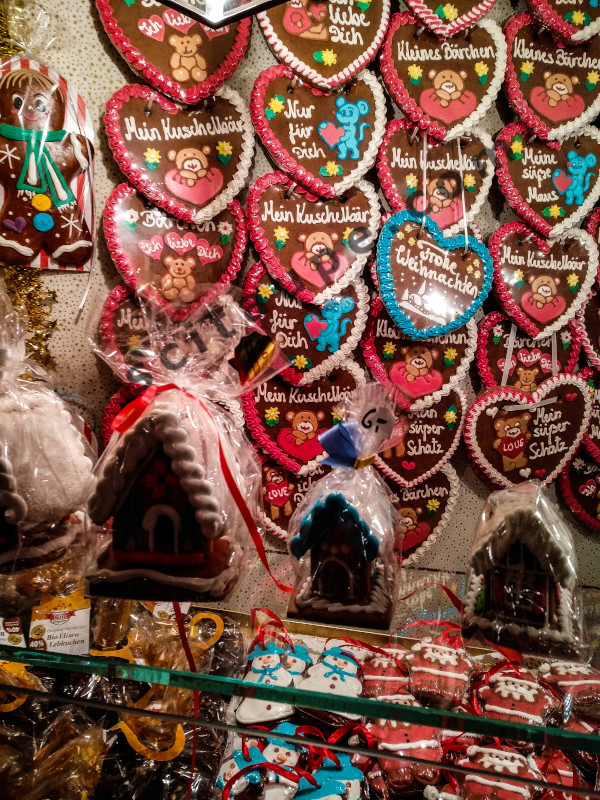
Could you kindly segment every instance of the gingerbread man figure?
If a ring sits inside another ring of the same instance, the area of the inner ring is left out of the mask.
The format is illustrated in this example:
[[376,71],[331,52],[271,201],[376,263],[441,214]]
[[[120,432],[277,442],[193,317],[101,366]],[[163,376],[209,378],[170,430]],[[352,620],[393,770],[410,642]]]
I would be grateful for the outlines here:
[[600,719],[600,671],[585,664],[560,662],[542,664],[539,669],[540,678],[556,689],[563,698],[568,699],[568,707],[575,712],[596,720]]
[[79,201],[71,187],[73,179],[89,170],[93,151],[91,142],[81,134],[67,132],[65,128],[67,101],[62,88],[41,72],[31,69],[16,69],[0,77],[0,182],[4,188],[4,201],[0,215],[0,261],[21,265],[30,264],[43,249],[58,265],[81,267],[91,258],[93,241]]
[[465,758],[459,760],[458,765],[470,770],[486,770],[487,775],[483,775],[467,773],[464,780],[464,800],[488,800],[491,796],[498,800],[530,800],[539,793],[534,786],[521,784],[520,778],[542,781],[542,776],[533,759],[523,755],[508,747],[486,747],[472,746],[467,749]]
[[410,677],[410,690],[420,701],[442,708],[450,708],[461,704],[469,694],[471,683],[478,670],[477,664],[458,643],[449,642],[442,635],[435,638],[426,638],[414,645],[406,658],[408,664]]
[[547,724],[548,719],[558,708],[560,704],[557,698],[537,681],[533,674],[524,669],[507,664],[492,674],[476,691],[484,716],[515,722],[543,725]]
[[387,649],[389,656],[378,653],[374,654],[372,658],[363,665],[363,696],[374,697],[380,700],[389,700],[393,702],[402,702],[401,698],[406,698],[409,694],[409,681],[408,670],[404,662],[405,649]]

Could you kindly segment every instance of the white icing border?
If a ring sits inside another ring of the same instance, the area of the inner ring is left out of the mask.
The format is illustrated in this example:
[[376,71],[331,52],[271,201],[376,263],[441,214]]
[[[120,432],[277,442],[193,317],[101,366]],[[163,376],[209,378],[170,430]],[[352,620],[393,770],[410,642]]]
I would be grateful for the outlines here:
[[372,586],[369,603],[365,605],[355,604],[346,604],[329,600],[325,598],[315,598],[310,592],[312,581],[310,574],[298,590],[294,598],[298,609],[314,609],[320,611],[326,611],[332,614],[346,612],[354,614],[376,614],[384,616],[393,601],[388,585],[390,574],[389,566],[380,560],[376,567],[376,578]]
[[323,90],[328,91],[351,80],[361,68],[368,65],[375,57],[386,35],[391,13],[390,0],[382,0],[382,10],[380,24],[369,46],[347,67],[329,78],[326,78],[314,68],[299,59],[279,38],[275,32],[268,16],[268,10],[256,14],[256,19],[267,44],[278,60],[285,64],[301,77],[305,78],[313,85]]
[[[522,404],[514,394],[524,394],[521,390],[517,390],[513,387],[505,387],[501,392],[496,389],[489,389],[472,403],[465,415],[465,427],[464,436],[469,456],[490,480],[497,486],[503,488],[520,485],[522,481],[514,483],[496,469],[484,456],[476,436],[476,428],[479,417],[489,407],[501,401],[507,401],[512,404]],[[589,424],[592,407],[591,395],[584,380],[577,375],[561,373],[544,381],[535,392],[527,396],[527,404],[532,406],[547,397],[562,384],[576,385],[583,395],[585,410],[580,428],[573,440],[572,446],[559,462],[553,472],[543,478],[542,484],[551,484],[569,462],[581,442]]]
[[[260,519],[266,530],[273,536],[282,541],[287,542],[288,537],[288,533],[271,519],[263,509],[260,513]],[[301,477],[309,477],[320,468],[318,464],[313,467],[312,472]],[[323,477],[328,473],[324,473],[316,478],[318,479]],[[285,472],[292,472],[286,469]],[[281,469],[285,469],[282,466]],[[298,477],[295,474],[294,477]]]
[[[447,389],[449,391],[443,392],[438,401],[433,401],[433,394],[431,401],[417,410],[420,411],[432,405],[440,400],[452,391],[456,393],[462,405],[462,412],[458,430],[454,432],[455,436],[454,442],[446,453],[438,462],[435,466],[426,473],[413,481],[408,482],[391,468],[378,454],[375,458],[375,465],[381,473],[388,477],[401,486],[405,488],[411,488],[426,482],[431,477],[441,470],[448,462],[458,447],[461,440],[466,418],[468,406],[467,398],[462,387],[458,385]],[[412,409],[409,413],[413,413]]]
[[[446,463],[439,472],[444,473],[449,480],[450,488],[449,496],[445,511],[434,530],[417,549],[412,552],[407,558],[403,558],[401,563],[402,567],[413,565],[415,561],[419,560],[431,547],[436,541],[439,535],[446,526],[454,510],[459,495],[460,483],[457,473],[450,463]],[[403,488],[418,488],[416,487],[400,487]]]
[[600,371],[600,355],[597,347],[594,346],[588,334],[585,322],[585,311],[588,303],[594,296],[598,294],[598,290],[594,288],[593,292],[590,292],[590,296],[586,299],[586,303],[581,306],[575,317],[574,322],[577,331],[581,339],[583,349],[586,357],[590,365]]

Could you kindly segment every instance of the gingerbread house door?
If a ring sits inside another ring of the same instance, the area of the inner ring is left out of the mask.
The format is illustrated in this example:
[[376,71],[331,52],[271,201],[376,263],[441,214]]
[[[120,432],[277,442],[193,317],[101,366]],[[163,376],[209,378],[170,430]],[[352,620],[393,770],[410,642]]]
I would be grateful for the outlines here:
[[490,577],[490,594],[491,608],[503,619],[535,626],[540,628],[545,626],[554,594],[553,589],[554,581],[538,560],[531,552],[525,543],[516,540],[510,547],[500,560],[498,565]]
[[348,564],[344,561],[336,556],[328,556],[321,561],[318,567],[314,578],[313,585],[316,592],[321,595],[327,597],[333,597],[340,600],[351,600],[355,598],[354,576]]

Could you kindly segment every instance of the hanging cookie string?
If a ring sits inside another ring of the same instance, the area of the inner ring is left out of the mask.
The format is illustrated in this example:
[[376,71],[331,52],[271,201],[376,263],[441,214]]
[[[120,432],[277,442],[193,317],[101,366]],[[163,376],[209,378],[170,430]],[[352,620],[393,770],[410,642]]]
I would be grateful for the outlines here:
[[422,233],[425,226],[425,222],[427,211],[427,195],[426,191],[427,183],[427,151],[428,135],[426,130],[423,135],[422,160],[423,181],[422,184],[422,220],[419,235]]
[[462,160],[461,141],[459,136],[457,140],[458,161],[460,178],[461,196],[462,218],[464,230],[465,245],[463,253],[463,256],[467,256],[469,239],[467,221],[465,192],[464,179],[464,174]]
[[508,379],[508,377],[511,371],[513,355],[517,330],[516,324],[512,323],[509,335],[504,363],[502,371],[501,382],[502,387],[506,386]]

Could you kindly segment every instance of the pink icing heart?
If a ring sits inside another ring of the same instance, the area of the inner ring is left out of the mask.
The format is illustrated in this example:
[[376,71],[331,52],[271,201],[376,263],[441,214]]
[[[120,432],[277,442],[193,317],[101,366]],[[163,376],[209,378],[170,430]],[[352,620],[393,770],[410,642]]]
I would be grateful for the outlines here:
[[[509,374],[512,375],[516,366],[516,359],[514,355],[511,355],[511,361],[509,370]],[[497,360],[497,364],[500,369],[504,371],[506,360],[502,357]]]
[[408,551],[413,549],[427,538],[431,530],[430,526],[424,522],[419,522],[414,530],[406,534],[403,540],[402,545],[403,550]]
[[201,206],[205,204],[219,193],[223,185],[223,176],[219,169],[212,167],[205,177],[197,179],[192,186],[189,186],[187,181],[180,176],[179,172],[175,169],[169,170],[165,175],[164,183],[166,188],[172,195],[195,205]]
[[186,34],[196,21],[183,14],[170,9],[164,11],[162,16],[165,23],[184,34]]
[[543,354],[540,360],[540,366],[543,372],[549,373],[552,372],[552,357],[546,354]]
[[138,243],[138,247],[140,251],[154,260],[160,260],[164,245],[162,237],[159,235],[155,235],[149,240],[140,240]]
[[165,28],[163,21],[158,15],[153,15],[148,19],[145,18],[138,21],[138,28],[142,34],[157,41],[162,42],[164,38]]
[[551,301],[539,308],[537,303],[533,299],[532,292],[526,292],[522,298],[521,305],[524,312],[537,321],[543,324],[555,319],[559,317],[566,309],[566,302],[564,298],[556,294]]
[[313,263],[306,258],[306,252],[302,250],[293,254],[290,260],[290,264],[291,268],[297,275],[308,283],[320,289],[340,279],[345,273],[348,266],[348,260],[344,254],[335,252],[329,261],[322,262],[316,270]]
[[229,32],[230,26],[226,25],[218,29],[212,29],[205,25],[201,24],[201,27],[207,36],[209,40],[222,36]]
[[531,106],[546,118],[554,122],[562,122],[568,120],[574,119],[579,116],[586,110],[586,106],[585,102],[581,96],[575,93],[562,99],[554,106],[550,106],[547,92],[544,87],[538,86],[532,89],[529,100]]
[[203,238],[199,238],[196,242],[196,250],[200,261],[202,265],[220,260],[223,256],[223,251],[221,247],[217,245],[209,245],[209,242]]
[[314,340],[327,328],[328,324],[326,321],[320,319],[318,316],[311,314],[305,318],[304,325],[311,339]]
[[552,178],[555,187],[559,192],[560,194],[564,194],[572,182],[572,178],[566,174],[563,170],[559,170]]
[[546,474],[546,469],[536,469],[534,473],[537,478],[542,479]]
[[449,102],[448,106],[442,106],[439,98],[432,87],[424,90],[419,97],[419,104],[424,111],[432,118],[440,120],[446,124],[452,123],[459,120],[464,119],[472,113],[477,108],[477,99],[474,93],[470,91],[464,91],[460,98]]
[[281,449],[286,453],[306,463],[315,458],[323,452],[323,448],[319,442],[318,437],[323,431],[319,430],[314,438],[298,443],[291,430],[287,428],[279,431],[277,441]]
[[328,4],[312,4],[310,8],[310,15],[317,21],[321,21],[327,16],[328,12]]
[[580,494],[585,496],[590,497],[594,495],[596,491],[596,485],[594,480],[590,479],[584,484],[580,486],[578,490]]
[[320,124],[318,128],[319,135],[332,150],[337,145],[344,135],[344,129],[335,125],[333,122],[329,121]]
[[180,255],[183,255],[196,247],[197,242],[194,232],[188,232],[182,237],[178,232],[170,232],[165,235],[165,242],[170,248]]
[[409,471],[414,469],[416,465],[414,461],[408,462],[404,460],[401,464],[402,468],[407,470]]
[[575,393],[567,393],[565,397],[568,402],[572,402],[576,400],[577,396],[577,394]]
[[[462,200],[459,196],[452,200],[450,205],[437,211],[430,210],[428,216],[435,221],[438,226],[442,230],[460,221],[463,217],[463,209]],[[422,194],[414,202],[414,209],[422,213],[425,205]]]
[[527,366],[534,364],[539,361],[542,356],[541,350],[538,347],[531,351],[529,351],[525,348],[521,348],[517,354],[517,359],[522,363]]
[[403,361],[393,365],[390,371],[390,380],[402,390],[404,394],[413,399],[430,394],[440,389],[443,383],[443,379],[441,374],[437,370],[433,369],[425,376],[416,376],[413,381],[408,381],[408,376],[406,370],[406,365]]

